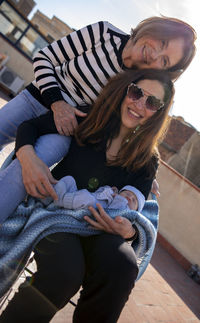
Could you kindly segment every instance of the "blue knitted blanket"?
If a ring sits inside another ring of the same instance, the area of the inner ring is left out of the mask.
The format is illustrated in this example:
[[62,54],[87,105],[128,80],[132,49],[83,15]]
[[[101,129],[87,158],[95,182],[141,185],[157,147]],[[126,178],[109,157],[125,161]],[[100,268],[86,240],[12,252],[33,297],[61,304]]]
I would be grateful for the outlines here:
[[[5,221],[0,228],[0,297],[2,297],[11,287],[21,272],[34,248],[39,241],[46,236],[58,232],[68,232],[77,234],[84,236],[100,234],[102,232],[91,227],[82,217],[86,215],[91,215],[89,210],[69,210],[56,207],[53,202],[46,208],[37,199],[29,198],[27,202],[22,202],[18,207],[12,216]],[[154,200],[150,200],[146,202],[141,214],[135,211],[127,210],[106,210],[109,215],[113,218],[118,215],[128,218],[131,222],[137,226],[139,234],[138,237],[132,244],[136,254],[139,268],[139,273],[137,279],[139,279],[145,270],[151,258],[154,248],[156,239],[158,223],[158,203]]]

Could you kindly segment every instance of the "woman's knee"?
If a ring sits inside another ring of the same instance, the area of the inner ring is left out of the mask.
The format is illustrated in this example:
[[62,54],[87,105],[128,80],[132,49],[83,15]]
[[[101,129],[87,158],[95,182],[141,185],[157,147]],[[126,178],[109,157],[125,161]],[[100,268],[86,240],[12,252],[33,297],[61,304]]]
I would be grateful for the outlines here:
[[135,281],[137,277],[138,271],[138,267],[136,257],[133,248],[125,242],[123,242],[120,246],[120,248],[114,251],[110,257],[110,261],[104,264],[105,266],[105,272],[107,273],[108,279],[112,279],[115,283],[119,280],[122,280],[124,285],[125,285],[126,281],[128,286],[134,286]]
[[127,281],[127,284],[133,286],[135,281],[137,277],[138,271],[137,260],[133,249],[123,238],[118,235],[103,234],[95,239],[94,248],[89,260],[89,270],[95,272],[105,280],[107,281],[112,281],[117,284],[121,282],[119,281],[123,279],[123,283]]
[[51,300],[58,299],[59,301],[65,298],[71,298],[79,289],[82,283],[85,271],[85,267],[83,255],[78,242],[73,235],[62,233],[51,235],[39,243],[36,249],[35,255],[35,259],[37,264],[37,271],[34,277],[34,287],[38,288],[41,292],[50,297]]
[[42,275],[39,271],[34,275],[33,279],[33,283],[32,287],[36,289],[42,295],[57,307],[60,309],[78,292],[82,284],[83,277],[82,273],[74,270],[73,274],[66,272],[52,271],[51,269],[51,273],[47,275]]
[[42,136],[37,140],[35,147],[35,150],[39,158],[41,158],[48,166],[52,166],[55,163],[59,162],[67,153],[69,149],[71,141],[71,137],[63,136],[62,136],[58,134],[50,134]]
[[16,136],[17,128],[23,121],[31,119],[36,117],[49,111],[43,106],[25,89],[21,92],[14,98],[11,100],[0,109],[0,147],[1,149],[10,142],[14,141]]

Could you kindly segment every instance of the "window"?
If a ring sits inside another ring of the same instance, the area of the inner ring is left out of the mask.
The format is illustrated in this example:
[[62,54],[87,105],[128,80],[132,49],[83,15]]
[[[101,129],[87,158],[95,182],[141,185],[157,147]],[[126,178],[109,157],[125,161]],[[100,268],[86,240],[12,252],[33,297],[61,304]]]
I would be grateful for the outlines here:
[[35,53],[40,49],[48,45],[49,43],[32,25],[29,21],[21,16],[20,13],[5,0],[0,6],[0,33],[7,39],[19,50],[31,59]]
[[0,7],[0,29],[1,33],[5,35],[10,41],[15,42],[17,41],[28,26],[28,25],[25,20],[24,20],[16,13],[12,7],[5,2],[4,1]]
[[25,35],[25,36],[22,37],[18,44],[18,45],[28,56],[32,57],[39,49],[43,48],[48,45],[47,41],[44,40],[36,31],[31,28],[29,28]]

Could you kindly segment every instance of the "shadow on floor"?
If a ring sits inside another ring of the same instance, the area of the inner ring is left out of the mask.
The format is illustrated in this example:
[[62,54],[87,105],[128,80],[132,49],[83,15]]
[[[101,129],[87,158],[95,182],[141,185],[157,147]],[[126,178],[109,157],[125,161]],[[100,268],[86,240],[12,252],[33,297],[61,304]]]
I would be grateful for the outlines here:
[[151,262],[151,264],[159,273],[176,293],[190,309],[200,320],[200,285],[196,283],[189,277],[185,271],[168,253],[159,243],[157,243]]

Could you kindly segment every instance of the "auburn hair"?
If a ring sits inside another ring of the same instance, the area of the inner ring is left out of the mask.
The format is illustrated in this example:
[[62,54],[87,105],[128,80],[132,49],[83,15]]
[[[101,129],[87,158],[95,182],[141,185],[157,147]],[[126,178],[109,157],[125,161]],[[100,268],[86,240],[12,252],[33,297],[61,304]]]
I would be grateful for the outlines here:
[[175,65],[171,67],[167,70],[172,80],[176,80],[186,69],[189,65],[194,57],[196,52],[196,48],[195,43],[197,36],[195,30],[190,25],[183,21],[178,19],[162,16],[160,17],[151,17],[144,20],[139,23],[136,28],[131,30],[131,37],[134,43],[136,43],[138,39],[148,36],[154,39],[163,41],[164,40],[168,41],[174,39],[183,38],[184,42],[184,51],[182,59]]
[[134,133],[132,128],[125,139],[124,138],[120,149],[117,156],[114,160],[108,161],[108,165],[119,166],[129,169],[130,171],[134,171],[144,166],[148,166],[151,173],[152,169],[152,156],[158,156],[158,152],[157,148],[159,143],[165,132],[168,121],[168,113],[171,106],[174,94],[174,89],[173,84],[167,72],[158,70],[146,69],[144,70],[130,70],[120,73],[111,79],[104,88],[93,105],[87,118],[80,124],[75,133],[75,137],[79,145],[91,144],[95,145],[99,149],[103,147],[106,149],[108,143],[112,143],[112,139],[116,138],[119,133],[121,124],[121,105],[127,93],[127,88],[130,83],[136,83],[142,80],[157,80],[163,87],[165,95],[163,100],[164,104],[163,108],[153,114],[144,124],[140,126],[139,130]]

